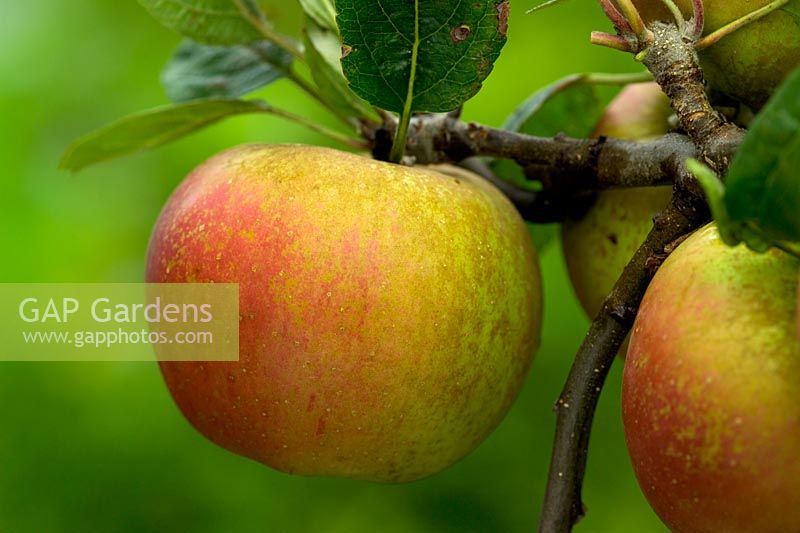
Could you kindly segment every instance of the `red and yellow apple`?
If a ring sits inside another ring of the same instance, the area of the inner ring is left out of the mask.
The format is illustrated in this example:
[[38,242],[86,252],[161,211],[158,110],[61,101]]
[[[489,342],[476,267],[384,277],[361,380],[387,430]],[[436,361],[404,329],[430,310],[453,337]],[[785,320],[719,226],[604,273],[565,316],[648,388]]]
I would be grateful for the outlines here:
[[340,476],[385,482],[411,481],[445,469],[476,447],[504,417],[520,389],[539,341],[542,302],[538,262],[524,223],[510,202],[490,184],[475,175],[447,176],[435,170],[394,165],[329,149],[292,145],[250,145],[223,152],[196,169],[173,194],[158,220],[150,245],[146,278],[152,282],[235,282],[240,284],[240,358],[238,362],[161,362],[161,370],[175,402],[194,427],[218,445],[282,471],[306,475]]
[[[562,242],[567,269],[574,289],[583,309],[591,319],[596,315],[625,267],[652,228],[652,218],[668,204],[671,193],[671,187],[658,187],[608,190],[598,194],[595,204],[580,220],[566,220],[562,227]],[[627,86],[608,107],[594,134],[630,140],[646,141],[669,132],[669,118],[672,113],[668,99],[654,82]]]
[[[731,96],[757,110],[762,106],[791,71],[800,65],[800,0],[791,0],[786,6],[730,34],[700,53],[702,67],[711,87]],[[706,35],[770,3],[774,0],[704,0],[706,25],[705,30]],[[647,20],[672,20],[661,0],[633,0]],[[692,17],[692,0],[674,0],[686,17]]]
[[800,531],[800,346],[796,334],[797,289],[800,261],[776,249],[760,256],[743,246],[732,248],[722,243],[715,226],[707,226],[682,243],[660,268],[646,293],[635,322],[624,371],[622,407],[626,441],[639,484],[653,508],[671,530],[680,533],[760,533]]

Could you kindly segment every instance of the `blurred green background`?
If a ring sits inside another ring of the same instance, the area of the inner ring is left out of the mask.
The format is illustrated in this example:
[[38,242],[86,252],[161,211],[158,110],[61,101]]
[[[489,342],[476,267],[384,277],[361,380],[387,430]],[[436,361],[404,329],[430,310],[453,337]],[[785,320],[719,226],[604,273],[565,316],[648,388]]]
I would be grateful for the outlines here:
[[[544,490],[554,423],[551,407],[587,326],[568,285],[558,245],[543,253],[546,299],[544,341],[521,397],[504,423],[478,450],[444,473],[409,485],[389,486],[342,480],[290,477],[221,450],[200,437],[179,414],[168,395],[155,364],[0,364],[0,532],[116,531],[503,532],[534,531]],[[238,143],[258,141],[330,144],[296,125],[262,116],[233,119],[164,149],[104,164],[73,176],[56,170],[60,154],[73,138],[122,115],[166,102],[157,76],[180,38],[159,26],[132,0],[34,0],[5,3],[0,23],[0,114],[3,141],[0,145],[0,282],[140,282],[149,232],[165,199],[188,171],[215,152]],[[578,71],[636,71],[630,57],[587,44],[590,30],[607,28],[594,1],[578,0],[531,15],[523,14],[534,2],[513,1],[509,43],[483,91],[466,106],[465,117],[497,126],[533,90],[561,76]],[[620,365],[616,365],[602,399],[593,437],[585,495],[590,513],[576,530],[586,532],[664,532],[638,490],[624,447],[619,411]],[[283,80],[263,91],[264,98],[285,108],[332,123],[323,110]],[[296,35],[302,20],[294,2],[263,2],[279,29]]]

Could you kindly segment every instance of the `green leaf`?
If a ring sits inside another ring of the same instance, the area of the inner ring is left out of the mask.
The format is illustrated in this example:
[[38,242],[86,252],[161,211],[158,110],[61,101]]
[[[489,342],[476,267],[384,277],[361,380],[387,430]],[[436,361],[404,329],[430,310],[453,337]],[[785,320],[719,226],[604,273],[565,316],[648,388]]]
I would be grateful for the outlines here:
[[312,78],[323,94],[330,98],[331,104],[348,116],[369,116],[371,112],[367,105],[349,88],[343,73],[340,61],[341,47],[341,42],[337,34],[318,25],[314,20],[308,18],[304,32],[305,56],[311,71]]
[[711,210],[723,242],[731,246],[735,246],[742,242],[741,236],[742,232],[741,224],[731,221],[725,202],[725,185],[713,170],[699,161],[693,158],[686,161],[686,166],[698,181],[703,189],[708,204]]
[[375,106],[406,115],[410,112],[446,112],[457,108],[477,93],[490,72],[506,40],[508,12],[508,0],[436,0],[336,0],[337,20],[344,46],[342,62],[344,73],[355,93]]
[[796,0],[788,2],[788,4],[780,8],[780,10],[785,12],[791,15],[800,22],[800,1]]
[[[504,129],[538,136],[549,137],[560,133],[577,138],[589,137],[604,112],[604,103],[594,85],[586,83],[587,74],[574,74],[557,81],[537,91],[521,104],[506,121]],[[531,183],[515,163],[505,160],[495,160],[491,166],[502,178],[524,187],[530,187]]]
[[185,136],[227,117],[250,113],[269,113],[271,109],[265,102],[230,99],[210,99],[193,101],[188,103],[166,106],[138,113],[125,117],[79,139],[70,146],[64,155],[60,164],[61,169],[77,171],[96,163],[143,150],[160,146]]
[[[519,106],[506,121],[504,129],[540,136],[548,137],[561,133],[578,138],[588,137],[604,113],[604,104],[594,85],[585,83],[586,74],[575,74],[557,81],[541,89],[532,95]],[[521,187],[531,188],[537,185],[526,177],[517,164],[509,160],[499,159],[491,162],[490,166],[498,176]],[[558,232],[558,225],[537,225],[530,228],[530,232],[538,250],[542,250],[556,239]]]
[[[140,4],[157,20],[166,27],[196,41],[206,44],[224,45],[245,44],[258,40],[261,36],[257,30],[242,14],[235,0],[139,0]],[[242,3],[253,10],[252,3]]]
[[265,86],[282,77],[293,59],[286,51],[274,44],[263,41],[247,45],[228,47],[202,45],[188,39],[180,45],[175,54],[162,73],[162,82],[170,99],[175,102],[181,102],[203,98],[218,97],[236,98]]
[[747,223],[772,242],[789,241],[800,241],[800,69],[793,72],[757,117],[731,165],[726,181],[727,185],[725,203],[730,218],[735,222]]
[[578,138],[589,136],[604,113],[604,105],[594,85],[585,83],[586,74],[575,74],[557,81],[536,92],[518,107],[507,120],[504,128],[532,135],[551,136],[560,133]]
[[336,11],[333,0],[298,0],[303,10],[319,27],[329,31],[338,32],[336,21]]

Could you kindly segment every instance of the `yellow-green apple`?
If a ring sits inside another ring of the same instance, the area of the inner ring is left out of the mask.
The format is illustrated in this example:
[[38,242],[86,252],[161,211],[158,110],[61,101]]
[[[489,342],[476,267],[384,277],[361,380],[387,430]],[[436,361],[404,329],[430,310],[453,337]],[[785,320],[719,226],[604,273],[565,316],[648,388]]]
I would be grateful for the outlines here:
[[627,445],[640,486],[656,512],[673,532],[686,533],[762,533],[800,531],[800,347],[795,328],[799,260],[777,250],[759,256],[742,245],[733,249],[722,242],[714,225],[705,227],[680,245],[661,267],[647,291],[637,316],[624,369],[622,408]]
[[[565,261],[574,290],[584,310],[591,319],[596,315],[625,267],[652,228],[652,218],[668,204],[671,192],[670,187],[653,187],[609,190],[599,193],[593,207],[579,220],[567,220],[562,227],[562,239]],[[622,139],[646,141],[669,132],[670,102],[655,82],[628,85],[609,106],[595,131],[595,136],[603,135]]]
[[220,446],[285,472],[392,482],[415,480],[446,468],[477,446],[498,425],[517,395],[539,341],[542,302],[538,262],[523,221],[509,201],[491,185],[475,175],[447,176],[434,170],[393,165],[330,149],[293,145],[249,145],[226,151],[200,166],[177,189],[160,215],[150,245],[146,278],[152,282],[235,282],[240,284],[240,358],[238,362],[161,362],[162,374],[180,410],[201,433]]
[[[800,65],[800,0],[790,0],[786,6],[732,33],[700,53],[701,62],[707,79],[712,87],[735,98],[756,110],[762,106],[782,81],[792,70]],[[773,0],[704,0],[706,35],[748,14],[773,2]],[[647,20],[672,20],[661,0],[633,0]],[[692,0],[674,0],[686,17],[692,16]]]

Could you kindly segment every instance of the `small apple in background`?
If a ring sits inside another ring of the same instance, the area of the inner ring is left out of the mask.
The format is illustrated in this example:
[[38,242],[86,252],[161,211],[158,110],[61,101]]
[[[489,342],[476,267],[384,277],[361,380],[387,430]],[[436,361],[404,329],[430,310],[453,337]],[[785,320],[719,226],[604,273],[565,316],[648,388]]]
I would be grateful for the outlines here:
[[[790,72],[800,65],[800,0],[791,0],[786,6],[740,29],[699,53],[706,77],[711,87],[736,99],[756,110],[760,109]],[[770,3],[774,0],[703,0],[705,8],[705,31],[706,35]],[[640,9],[646,20],[673,20],[661,0],[634,0],[634,4]],[[687,19],[692,15],[692,0],[674,0]]]
[[194,171],[174,193],[158,220],[150,245],[146,279],[151,282],[240,282],[240,360],[236,362],[161,362],[164,378],[180,410],[199,431],[218,445],[287,473],[338,476],[385,482],[411,481],[441,471],[475,448],[501,421],[518,394],[539,341],[542,301],[538,261],[523,221],[509,201],[485,180],[465,172],[454,178],[430,169],[403,167],[329,149],[292,145],[241,146],[216,156]]
[[[593,207],[579,220],[567,220],[562,227],[562,242],[566,264],[575,293],[588,317],[594,318],[627,264],[652,228],[652,218],[668,204],[671,194],[671,187],[658,187],[609,190],[599,193]],[[660,136],[670,131],[669,118],[672,114],[668,99],[656,83],[643,83],[626,86],[609,106],[594,132],[594,136],[606,136],[629,140],[646,141]]]
[[664,263],[648,289],[636,319],[624,370],[622,407],[626,440],[638,481],[651,505],[671,530],[681,533],[800,532],[800,345],[796,338],[797,286],[800,261],[776,249],[761,256],[742,247],[731,248],[722,243],[714,226],[707,226],[682,243]]

